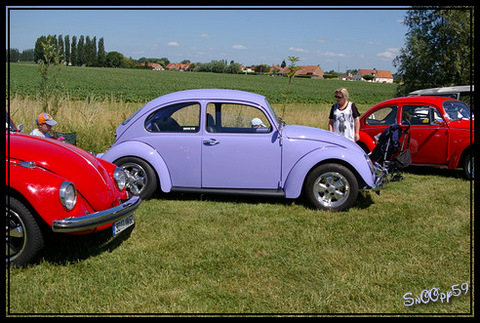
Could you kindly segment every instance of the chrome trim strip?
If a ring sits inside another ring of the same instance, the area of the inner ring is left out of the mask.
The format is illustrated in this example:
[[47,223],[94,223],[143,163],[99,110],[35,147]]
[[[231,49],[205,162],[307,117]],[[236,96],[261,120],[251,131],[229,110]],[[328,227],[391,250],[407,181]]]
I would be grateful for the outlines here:
[[55,232],[60,232],[65,233],[83,231],[115,222],[131,214],[140,204],[141,200],[139,196],[133,196],[129,200],[119,205],[109,209],[89,214],[84,216],[67,218],[60,220],[54,220],[52,224],[52,230]]

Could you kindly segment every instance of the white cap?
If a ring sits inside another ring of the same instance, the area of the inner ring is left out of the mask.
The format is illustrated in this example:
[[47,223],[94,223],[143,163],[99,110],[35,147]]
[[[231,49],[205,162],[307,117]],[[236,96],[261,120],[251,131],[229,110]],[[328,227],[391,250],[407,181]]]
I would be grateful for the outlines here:
[[257,118],[253,118],[251,122],[251,125],[254,126],[259,126],[266,127],[266,125],[260,120],[262,119]]

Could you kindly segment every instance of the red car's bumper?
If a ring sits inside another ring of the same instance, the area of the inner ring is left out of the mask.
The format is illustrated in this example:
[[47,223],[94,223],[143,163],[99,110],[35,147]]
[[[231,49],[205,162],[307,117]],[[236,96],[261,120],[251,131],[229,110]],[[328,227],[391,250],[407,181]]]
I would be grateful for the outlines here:
[[113,223],[132,214],[135,209],[140,205],[141,200],[138,196],[134,196],[125,202],[119,205],[109,209],[89,214],[84,216],[67,218],[60,220],[54,220],[52,224],[52,231],[57,232],[68,233],[84,231]]

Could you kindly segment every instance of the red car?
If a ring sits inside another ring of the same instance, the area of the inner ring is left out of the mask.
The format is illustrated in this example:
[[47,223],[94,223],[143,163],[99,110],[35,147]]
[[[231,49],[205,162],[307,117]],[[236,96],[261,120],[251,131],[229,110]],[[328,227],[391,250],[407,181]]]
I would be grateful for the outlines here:
[[463,101],[443,97],[413,96],[388,100],[378,104],[367,111],[360,119],[360,139],[357,143],[368,153],[375,147],[375,137],[393,123],[408,124],[404,119],[408,119],[411,125],[410,130],[411,135],[410,148],[413,165],[420,165],[453,168],[463,168],[465,176],[470,179],[474,179],[474,122],[469,108]]
[[44,235],[47,231],[84,234],[111,228],[113,236],[134,224],[133,211],[140,205],[140,199],[134,196],[128,200],[126,190],[126,175],[122,169],[75,146],[54,140],[30,136],[16,132],[15,125],[7,123],[6,142],[6,266],[20,266],[30,262],[40,253],[44,244]]

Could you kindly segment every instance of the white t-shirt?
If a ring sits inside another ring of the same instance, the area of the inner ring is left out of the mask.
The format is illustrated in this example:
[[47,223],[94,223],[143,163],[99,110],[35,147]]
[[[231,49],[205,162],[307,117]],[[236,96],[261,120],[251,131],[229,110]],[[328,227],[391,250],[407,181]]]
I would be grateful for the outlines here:
[[354,109],[357,107],[352,107],[352,102],[348,102],[347,106],[341,111],[337,102],[332,108],[331,115],[333,121],[333,132],[339,134],[340,134],[353,141],[355,141],[355,134],[354,121],[355,117],[358,117],[358,112],[354,113]]
[[42,132],[37,129],[35,129],[31,131],[30,135],[35,136],[46,138],[50,138],[53,136],[49,133],[43,134]]

